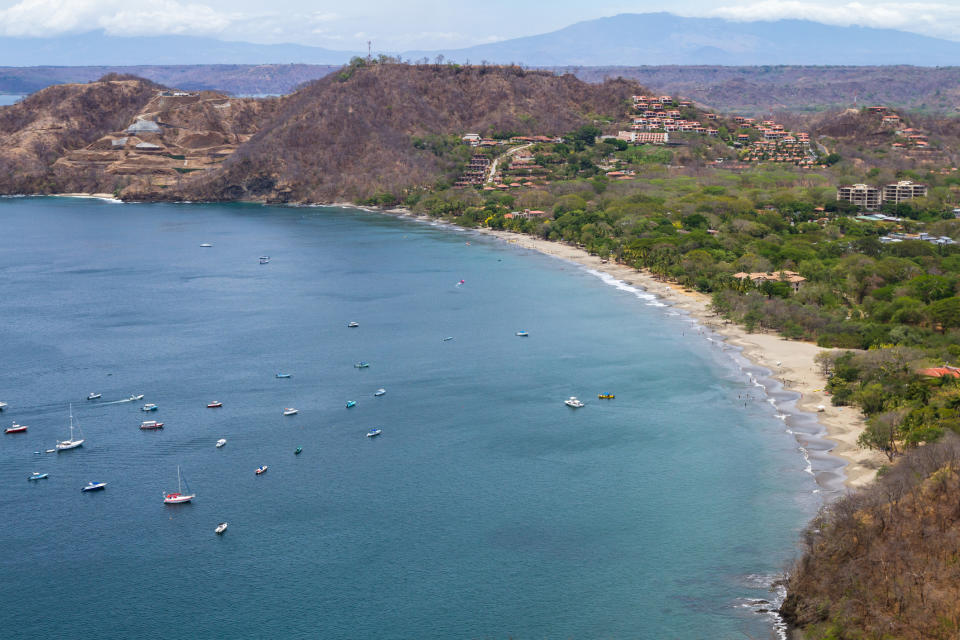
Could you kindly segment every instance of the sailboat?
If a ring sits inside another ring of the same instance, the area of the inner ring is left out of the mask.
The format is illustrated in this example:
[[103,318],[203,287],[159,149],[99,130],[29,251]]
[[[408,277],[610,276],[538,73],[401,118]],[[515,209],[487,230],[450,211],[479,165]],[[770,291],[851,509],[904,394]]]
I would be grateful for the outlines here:
[[[163,502],[166,504],[177,504],[189,502],[196,496],[193,494],[186,494],[182,493],[182,481],[180,469],[178,465],[178,491],[165,494]],[[189,486],[186,490],[189,491]]]
[[57,451],[62,451],[76,448],[82,446],[84,440],[83,438],[77,439],[74,438],[74,425],[72,411],[72,404],[70,404],[70,439],[62,441],[57,441],[56,448]]

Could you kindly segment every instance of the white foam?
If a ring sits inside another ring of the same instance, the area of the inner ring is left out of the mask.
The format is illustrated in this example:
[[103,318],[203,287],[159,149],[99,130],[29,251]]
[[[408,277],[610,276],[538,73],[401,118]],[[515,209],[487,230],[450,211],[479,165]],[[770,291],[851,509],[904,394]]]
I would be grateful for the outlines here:
[[606,284],[613,286],[618,289],[632,294],[639,299],[646,301],[648,306],[663,307],[668,306],[658,300],[657,296],[637,287],[633,286],[606,273],[598,271],[593,269],[585,268],[585,271],[597,277]]

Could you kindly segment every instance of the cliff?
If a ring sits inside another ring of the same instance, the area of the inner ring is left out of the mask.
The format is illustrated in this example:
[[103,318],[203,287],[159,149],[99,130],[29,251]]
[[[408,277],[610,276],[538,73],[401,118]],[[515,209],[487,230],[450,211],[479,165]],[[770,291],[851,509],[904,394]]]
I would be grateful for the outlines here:
[[805,552],[787,580],[788,593],[780,612],[789,623],[803,629],[807,638],[855,639],[894,638],[910,640],[954,639],[960,635],[960,479],[960,438],[951,435],[941,442],[915,449],[871,486],[829,504],[811,524],[805,535]]

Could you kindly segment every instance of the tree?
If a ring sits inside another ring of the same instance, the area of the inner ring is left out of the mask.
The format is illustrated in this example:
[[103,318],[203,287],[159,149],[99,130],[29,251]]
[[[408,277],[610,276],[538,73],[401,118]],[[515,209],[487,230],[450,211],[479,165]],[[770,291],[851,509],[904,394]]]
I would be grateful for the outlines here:
[[932,321],[940,325],[942,333],[949,328],[960,327],[960,298],[954,296],[933,302],[928,308],[928,313]]
[[875,416],[868,420],[867,426],[858,439],[859,446],[884,452],[891,462],[897,453],[896,444],[900,424],[905,414],[904,410],[888,411]]

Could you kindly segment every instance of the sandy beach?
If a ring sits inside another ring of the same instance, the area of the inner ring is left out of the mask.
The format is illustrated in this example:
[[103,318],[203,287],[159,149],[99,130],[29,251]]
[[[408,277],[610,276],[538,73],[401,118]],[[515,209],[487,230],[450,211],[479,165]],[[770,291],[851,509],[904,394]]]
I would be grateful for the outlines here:
[[[831,453],[845,460],[845,484],[853,489],[873,481],[877,470],[886,460],[882,454],[859,448],[857,440],[864,427],[863,415],[856,407],[833,407],[828,396],[823,392],[826,382],[813,358],[824,349],[811,343],[785,339],[773,333],[748,333],[743,327],[725,320],[710,310],[710,296],[657,279],[651,274],[617,263],[605,261],[579,248],[511,232],[483,229],[477,229],[482,233],[496,237],[515,245],[574,262],[604,273],[656,295],[676,308],[688,313],[701,324],[723,336],[729,344],[741,348],[744,356],[754,363],[770,370],[786,389],[801,394],[796,408],[814,413],[826,432],[826,438],[837,444]],[[818,412],[819,405],[825,407],[825,411]]]

